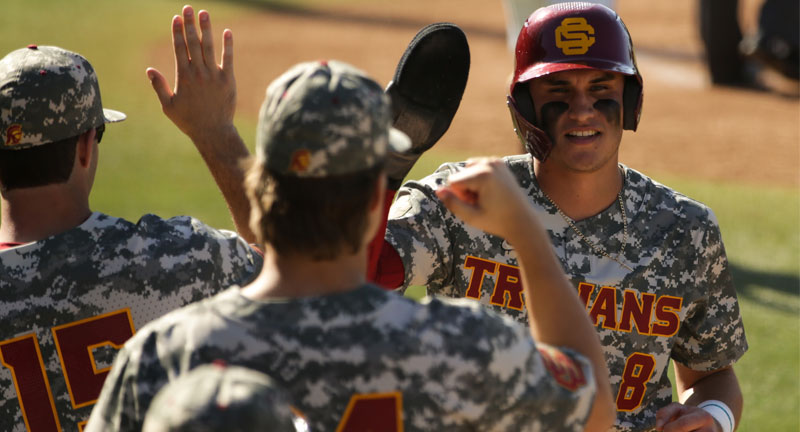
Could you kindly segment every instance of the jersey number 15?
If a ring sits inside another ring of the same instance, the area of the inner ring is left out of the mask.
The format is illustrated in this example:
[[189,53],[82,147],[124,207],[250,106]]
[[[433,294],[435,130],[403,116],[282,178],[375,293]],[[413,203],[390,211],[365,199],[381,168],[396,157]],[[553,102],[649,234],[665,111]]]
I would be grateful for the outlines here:
[[[53,327],[51,331],[60,362],[63,375],[73,408],[78,409],[95,403],[110,368],[98,369],[93,354],[94,349],[109,345],[118,349],[135,333],[130,310],[127,308],[105,314]],[[62,431],[37,337],[35,333],[29,333],[18,337],[0,342],[0,362],[12,372],[16,393],[28,432]],[[85,421],[78,424],[81,429]]]

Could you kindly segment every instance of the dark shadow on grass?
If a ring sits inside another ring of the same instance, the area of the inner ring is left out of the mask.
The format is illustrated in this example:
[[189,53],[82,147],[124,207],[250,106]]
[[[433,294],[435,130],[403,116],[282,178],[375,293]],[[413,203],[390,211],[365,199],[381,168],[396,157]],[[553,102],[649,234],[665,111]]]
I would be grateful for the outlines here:
[[766,272],[750,268],[743,267],[739,265],[731,263],[730,268],[737,293],[740,298],[746,298],[751,301],[783,311],[795,313],[800,312],[795,304],[785,304],[774,301],[766,300],[755,293],[755,290],[766,288],[775,291],[796,296],[800,296],[800,277],[794,275]]

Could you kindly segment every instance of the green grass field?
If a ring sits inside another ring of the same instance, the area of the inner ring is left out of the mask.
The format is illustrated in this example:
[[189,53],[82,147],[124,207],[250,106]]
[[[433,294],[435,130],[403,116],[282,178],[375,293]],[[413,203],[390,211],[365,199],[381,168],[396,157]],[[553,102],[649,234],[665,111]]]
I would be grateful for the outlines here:
[[[5,0],[0,18],[0,50],[3,54],[31,43],[62,46],[81,53],[91,60],[99,75],[104,105],[128,113],[128,121],[108,127],[100,151],[100,165],[91,202],[93,209],[135,220],[148,211],[166,217],[189,213],[217,227],[233,228],[224,202],[191,143],[164,117],[144,73],[155,43],[168,43],[170,19],[184,3],[161,0],[126,2],[90,0]],[[711,206],[719,218],[741,303],[750,349],[736,367],[745,397],[745,410],[739,431],[800,431],[800,242],[800,201],[798,189],[710,183],[658,173],[647,174]],[[193,3],[197,10],[205,8],[212,12],[216,33],[247,12],[247,2],[204,2]],[[409,177],[418,178],[430,172],[443,161],[460,160],[469,155],[434,152],[424,157]],[[251,145],[255,132],[255,118],[238,116],[237,124],[246,142]],[[168,79],[172,80],[172,71],[163,71]]]

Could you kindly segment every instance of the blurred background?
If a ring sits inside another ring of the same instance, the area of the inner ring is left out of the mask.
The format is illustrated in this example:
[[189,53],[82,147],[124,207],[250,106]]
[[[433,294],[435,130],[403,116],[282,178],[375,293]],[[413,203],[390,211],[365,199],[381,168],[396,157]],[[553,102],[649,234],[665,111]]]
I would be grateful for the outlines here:
[[[701,26],[701,1],[651,2],[616,0],[613,5],[630,29],[644,81],[643,117],[637,132],[625,131],[621,149],[622,162],[712,207],[718,216],[740,299],[750,350],[735,367],[743,388],[746,406],[739,431],[800,431],[800,104],[798,82],[752,52],[738,60],[745,70],[734,82],[719,81],[711,72],[701,31],[723,38],[715,46],[739,46],[722,36],[730,28],[718,23]],[[513,132],[504,99],[514,62],[507,46],[504,6],[501,0],[327,0],[234,0],[192,2],[196,10],[209,9],[217,45],[223,28],[233,29],[238,96],[237,127],[252,150],[258,109],[268,83],[295,62],[333,57],[358,66],[386,85],[407,44],[420,28],[434,21],[451,21],[464,28],[471,46],[472,66],[464,100],[451,128],[440,143],[422,158],[409,177],[419,178],[433,171],[439,164],[478,155],[520,153],[520,146]],[[169,23],[184,3],[164,0],[112,1],[90,0],[4,0],[0,23],[0,52],[4,54],[29,44],[57,45],[86,55],[98,72],[104,106],[128,113],[128,121],[108,127],[100,148],[100,163],[91,202],[92,209],[134,220],[146,212],[168,217],[187,213],[221,229],[233,227],[223,200],[191,142],[166,119],[144,73],[146,66],[156,66],[170,80],[174,78]],[[762,0],[740,0],[733,13],[744,39],[758,34]]]

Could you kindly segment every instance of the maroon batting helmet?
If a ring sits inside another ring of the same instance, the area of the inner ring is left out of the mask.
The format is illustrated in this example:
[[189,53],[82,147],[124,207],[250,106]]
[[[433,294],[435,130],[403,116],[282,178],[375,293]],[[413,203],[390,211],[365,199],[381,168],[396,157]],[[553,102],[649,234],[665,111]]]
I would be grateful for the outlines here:
[[518,37],[516,48],[515,69],[507,100],[515,130],[529,153],[541,161],[546,159],[552,147],[551,140],[543,130],[538,127],[534,105],[526,84],[530,80],[556,72],[579,69],[601,70],[620,73],[626,76],[623,94],[623,128],[636,131],[640,116],[643,91],[642,78],[636,65],[632,41],[625,25],[614,11],[600,4],[584,3],[560,3],[535,10],[526,21]]

